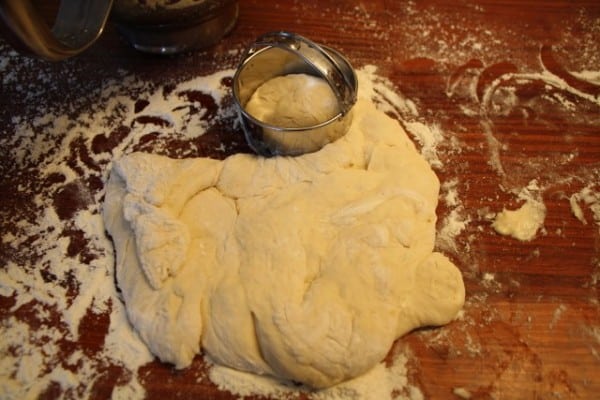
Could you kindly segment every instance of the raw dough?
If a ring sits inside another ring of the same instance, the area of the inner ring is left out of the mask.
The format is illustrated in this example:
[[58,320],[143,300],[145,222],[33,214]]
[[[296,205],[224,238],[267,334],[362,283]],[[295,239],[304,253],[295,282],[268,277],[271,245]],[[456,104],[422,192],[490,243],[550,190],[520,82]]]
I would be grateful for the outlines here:
[[509,210],[505,209],[497,215],[492,225],[497,232],[503,235],[507,235],[522,241],[529,241],[534,239],[539,229],[543,226],[546,213],[545,205],[540,201],[532,199],[529,199],[519,208],[515,210]]
[[245,106],[247,112],[258,120],[271,125],[284,128],[309,127],[325,122],[336,116],[340,111],[337,98],[330,86],[324,79],[305,74],[290,74],[279,76],[269,80],[260,86],[252,95]]
[[131,323],[154,354],[179,368],[188,366],[201,348],[216,362],[236,369],[274,376],[320,389],[365,373],[385,357],[395,339],[419,326],[444,324],[454,319],[464,303],[464,288],[460,272],[445,256],[433,252],[439,180],[397,123],[364,99],[354,106],[354,118],[348,134],[317,152],[297,157],[262,158],[242,153],[220,161],[204,158],[177,160],[149,154],[134,153],[115,162],[107,188],[103,219],[116,247],[116,274]]

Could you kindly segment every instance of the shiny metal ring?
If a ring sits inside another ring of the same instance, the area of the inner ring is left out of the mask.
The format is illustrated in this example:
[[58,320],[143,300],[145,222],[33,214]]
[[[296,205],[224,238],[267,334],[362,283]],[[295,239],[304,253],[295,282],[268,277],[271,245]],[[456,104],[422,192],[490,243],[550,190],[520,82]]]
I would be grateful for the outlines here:
[[[248,48],[234,76],[233,89],[234,98],[239,110],[240,118],[247,142],[258,153],[265,156],[284,155],[297,155],[316,151],[345,134],[351,119],[349,114],[357,98],[358,83],[356,75],[348,60],[335,50],[315,43],[308,39],[290,32],[272,32],[261,36]],[[274,126],[258,120],[245,111],[246,104],[257,88],[272,78],[293,73],[303,73],[323,78],[328,82],[338,100],[340,112],[329,120],[313,126],[292,128]]]

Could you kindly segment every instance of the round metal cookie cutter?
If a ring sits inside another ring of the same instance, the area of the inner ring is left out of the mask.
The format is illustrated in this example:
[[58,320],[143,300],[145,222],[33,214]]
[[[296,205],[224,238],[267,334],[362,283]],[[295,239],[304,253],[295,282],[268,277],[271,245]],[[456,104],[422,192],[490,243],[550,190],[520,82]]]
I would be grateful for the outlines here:
[[[239,111],[242,127],[248,143],[254,151],[263,156],[288,155],[297,155],[317,151],[327,144],[334,141],[345,134],[351,121],[351,110],[356,101],[358,85],[356,74],[347,59],[334,49],[317,44],[306,38],[290,32],[280,31],[265,34],[256,39],[247,51],[234,76],[233,83],[233,95]],[[281,127],[268,124],[255,118],[246,111],[245,107],[252,95],[263,83],[278,76],[300,73],[307,74],[322,78],[328,83],[337,98],[339,106],[339,113],[333,117],[316,125],[301,127]]]

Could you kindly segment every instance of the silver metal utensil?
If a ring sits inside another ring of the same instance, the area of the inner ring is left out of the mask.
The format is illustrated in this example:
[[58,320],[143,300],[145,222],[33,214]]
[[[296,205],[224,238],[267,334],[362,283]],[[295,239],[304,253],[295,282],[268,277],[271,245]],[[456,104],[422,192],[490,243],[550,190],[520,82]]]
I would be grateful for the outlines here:
[[[247,142],[259,154],[264,156],[285,155],[297,155],[316,151],[345,134],[351,121],[351,110],[356,101],[358,84],[356,75],[348,60],[334,49],[317,44],[310,40],[294,33],[281,31],[268,33],[259,37],[248,49],[234,76],[233,89],[234,98],[238,107],[240,118]],[[271,125],[255,118],[246,111],[245,106],[254,92],[264,83],[278,76],[302,73],[323,78],[330,86],[338,101],[339,113],[328,120],[316,125],[301,127],[282,127]]]

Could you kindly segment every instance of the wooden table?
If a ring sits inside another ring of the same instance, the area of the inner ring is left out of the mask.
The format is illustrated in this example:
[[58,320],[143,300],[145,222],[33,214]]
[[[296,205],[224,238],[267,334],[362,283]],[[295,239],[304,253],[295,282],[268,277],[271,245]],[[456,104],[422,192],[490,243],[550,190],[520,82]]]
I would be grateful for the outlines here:
[[[25,269],[44,267],[36,238],[18,228],[38,224],[41,202],[51,201],[66,228],[79,210],[89,208],[104,188],[100,173],[77,182],[78,164],[102,171],[109,161],[95,165],[84,142],[71,142],[67,162],[72,168],[71,184],[39,179],[37,163],[17,164],[15,149],[5,145],[19,125],[53,109],[77,116],[92,108],[105,82],[131,76],[159,87],[235,66],[245,46],[261,33],[282,29],[294,31],[343,52],[357,68],[371,64],[394,85],[396,92],[414,104],[416,113],[398,112],[402,123],[418,121],[442,134],[435,149],[442,165],[434,168],[445,187],[440,195],[438,231],[448,228],[448,221],[465,223],[447,240],[438,240],[438,247],[462,269],[468,293],[463,318],[441,329],[421,329],[399,340],[398,345],[411,353],[409,379],[427,399],[451,399],[458,387],[478,399],[591,399],[600,397],[600,221],[593,216],[593,202],[579,201],[586,223],[576,218],[569,199],[587,186],[594,193],[600,193],[600,73],[595,84],[585,78],[600,70],[600,4],[596,1],[355,1],[273,1],[243,0],[236,29],[212,49],[163,58],[139,54],[127,46],[110,25],[97,44],[76,58],[56,65],[15,55],[5,43],[0,48],[1,105],[0,110],[0,210],[1,222],[0,265],[6,271],[11,263]],[[228,393],[217,390],[207,379],[197,380],[204,363],[200,358],[187,370],[179,371],[155,361],[136,371],[148,398],[234,398]],[[534,181],[538,184],[531,189],[548,208],[543,228],[532,241],[524,242],[497,234],[492,227],[493,213],[522,204],[517,194]],[[36,307],[36,301],[21,303],[4,288],[0,298],[3,333],[9,332],[15,320],[27,323],[32,333],[49,325],[64,333],[63,316],[50,307]],[[60,349],[56,357],[66,358],[79,349],[91,358],[101,353],[110,318],[108,310],[96,314],[88,310],[80,323],[78,340],[55,339]],[[179,156],[223,156],[248,149],[228,120],[217,123],[210,133],[195,140],[193,149],[178,141]],[[108,398],[115,386],[127,382],[132,373],[116,363],[101,366],[94,382],[82,383],[95,398]],[[91,248],[91,240],[76,229],[65,229],[65,259],[82,266],[103,255]],[[73,273],[60,277],[43,275],[45,283],[52,282],[69,298],[75,298],[81,290]],[[64,390],[55,381],[40,391],[41,398],[58,398]],[[3,355],[19,355],[19,347],[0,345]],[[141,148],[152,152],[158,136],[149,136]],[[445,200],[449,189],[457,194],[457,202]],[[214,153],[215,146],[226,142],[225,153]],[[12,284],[4,273],[0,285],[6,289]],[[72,389],[66,397],[80,397]]]

